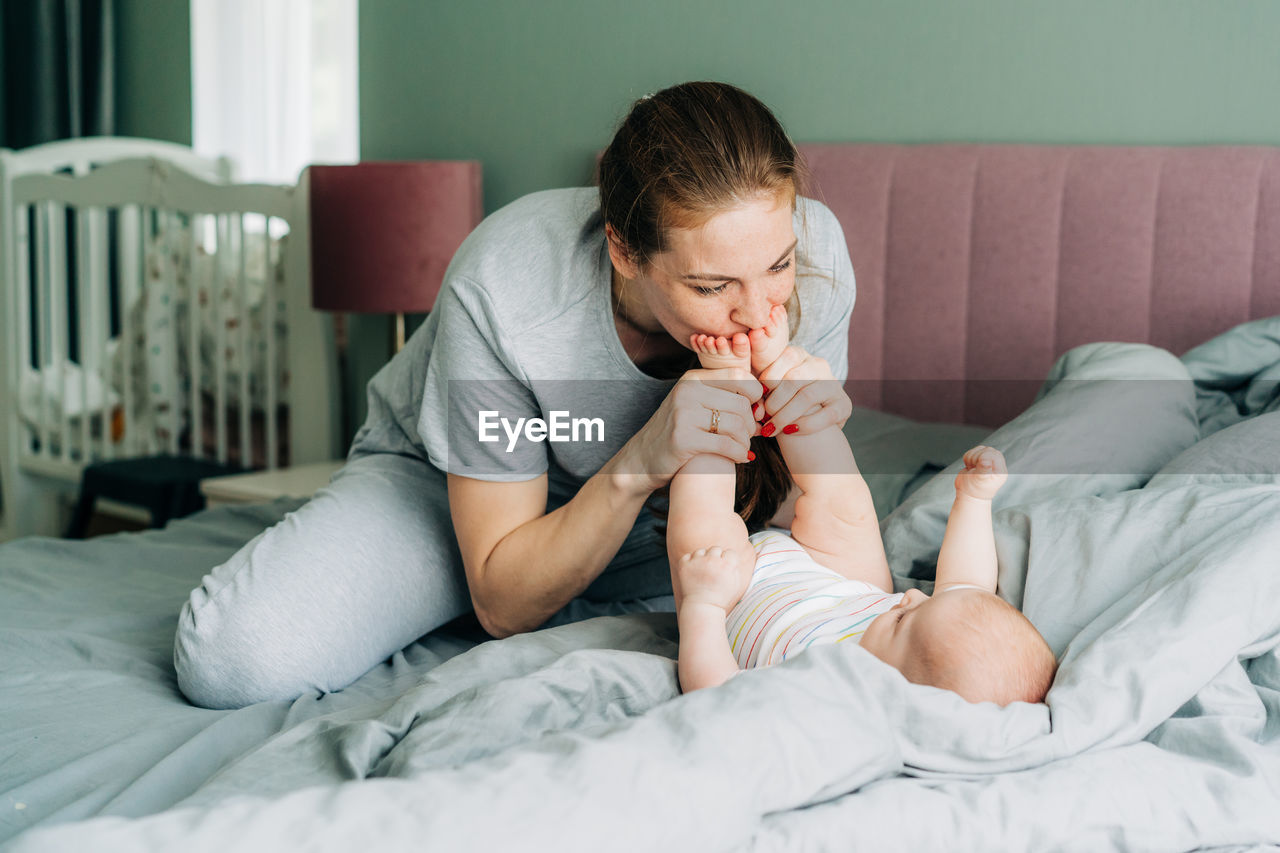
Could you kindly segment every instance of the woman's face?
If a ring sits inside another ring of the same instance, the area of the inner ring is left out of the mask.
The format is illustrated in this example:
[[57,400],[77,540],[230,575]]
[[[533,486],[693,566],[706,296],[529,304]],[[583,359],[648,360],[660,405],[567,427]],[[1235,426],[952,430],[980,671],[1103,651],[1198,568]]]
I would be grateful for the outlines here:
[[655,256],[644,271],[629,263],[611,238],[610,251],[616,269],[627,281],[622,290],[622,309],[633,324],[648,331],[664,330],[685,348],[694,333],[727,336],[765,326],[773,305],[786,303],[794,290],[796,237],[792,222],[792,198],[788,192],[774,196],[764,196],[719,213],[697,228],[669,228],[667,235],[668,250]]

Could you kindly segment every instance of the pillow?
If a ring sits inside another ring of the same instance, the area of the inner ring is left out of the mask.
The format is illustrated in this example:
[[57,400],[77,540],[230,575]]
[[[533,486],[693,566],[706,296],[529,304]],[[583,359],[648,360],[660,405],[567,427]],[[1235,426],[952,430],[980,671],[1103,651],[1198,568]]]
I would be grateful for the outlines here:
[[1217,432],[1193,445],[1164,465],[1149,481],[1146,488],[1170,488],[1184,485],[1205,484],[1280,484],[1280,410],[1252,417]]
[[[994,500],[994,509],[1072,498],[1107,495],[1143,487],[1160,468],[1195,442],[1199,436],[1195,402],[1195,388],[1183,363],[1169,352],[1149,345],[1107,342],[1083,345],[1066,352],[1053,367],[1034,404],[981,442],[1001,450],[1007,458],[1010,478]],[[932,579],[948,516],[954,497],[954,478],[962,466],[957,452],[949,466],[929,480],[881,522],[887,556],[898,590]]]

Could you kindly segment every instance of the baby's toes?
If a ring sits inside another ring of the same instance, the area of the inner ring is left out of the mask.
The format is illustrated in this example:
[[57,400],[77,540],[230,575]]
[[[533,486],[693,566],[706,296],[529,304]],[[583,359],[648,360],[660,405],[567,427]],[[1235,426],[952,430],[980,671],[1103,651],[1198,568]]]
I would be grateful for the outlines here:
[[787,331],[787,311],[784,305],[778,304],[772,307],[770,314],[769,322],[766,328],[771,337],[779,334],[785,334]]

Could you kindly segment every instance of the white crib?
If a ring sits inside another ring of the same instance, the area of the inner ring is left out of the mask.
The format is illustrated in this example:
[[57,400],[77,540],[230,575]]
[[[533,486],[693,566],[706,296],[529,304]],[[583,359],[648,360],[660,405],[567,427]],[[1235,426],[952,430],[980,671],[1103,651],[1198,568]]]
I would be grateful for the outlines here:
[[0,391],[0,541],[26,535],[59,535],[86,463],[164,453],[188,455],[261,469],[332,459],[339,453],[337,380],[331,320],[310,307],[306,174],[297,187],[232,184],[230,162],[200,158],[187,148],[164,141],[89,137],[0,153]]

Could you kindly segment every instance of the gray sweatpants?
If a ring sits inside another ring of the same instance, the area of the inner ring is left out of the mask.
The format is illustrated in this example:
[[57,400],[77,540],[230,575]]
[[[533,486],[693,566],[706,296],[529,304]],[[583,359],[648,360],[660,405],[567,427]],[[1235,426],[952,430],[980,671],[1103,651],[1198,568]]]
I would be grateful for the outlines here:
[[[338,690],[429,631],[472,609],[449,511],[446,476],[420,456],[386,452],[355,454],[313,499],[258,536],[204,578],[181,611],[175,642],[175,663],[180,689],[194,703],[209,708],[226,708]],[[604,614],[673,608],[665,549],[649,523],[642,523],[635,528],[605,572],[580,598],[547,622],[551,625]],[[569,496],[552,483],[549,509],[562,504]]]

